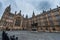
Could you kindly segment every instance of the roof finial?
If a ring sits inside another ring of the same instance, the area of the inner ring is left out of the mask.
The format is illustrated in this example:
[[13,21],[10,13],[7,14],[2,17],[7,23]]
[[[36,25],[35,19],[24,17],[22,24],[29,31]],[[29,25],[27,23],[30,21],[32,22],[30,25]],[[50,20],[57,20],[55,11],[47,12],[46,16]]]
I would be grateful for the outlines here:
[[24,18],[24,13],[23,16]]
[[18,14],[19,15],[21,16],[21,9]]
[[26,18],[28,18],[28,15],[26,15]]
[[35,14],[33,10],[33,15],[31,16],[35,16]]
[[57,7],[58,9],[58,4]]
[[21,14],[21,9],[20,12]]
[[18,11],[15,11],[15,15],[17,12]]
[[51,12],[51,7],[50,10]]
[[43,10],[43,13],[47,12]]

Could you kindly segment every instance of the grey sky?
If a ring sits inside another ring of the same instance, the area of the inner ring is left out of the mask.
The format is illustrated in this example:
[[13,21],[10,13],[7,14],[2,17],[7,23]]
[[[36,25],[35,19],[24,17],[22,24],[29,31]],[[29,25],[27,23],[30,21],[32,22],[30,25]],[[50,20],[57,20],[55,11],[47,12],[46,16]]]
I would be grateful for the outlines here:
[[44,10],[49,10],[51,7],[52,9],[56,8],[57,4],[58,5],[60,6],[60,1],[58,0],[0,0],[0,19],[6,7],[10,4],[11,4],[11,11],[13,14],[16,10],[17,12],[18,13],[21,9],[22,11],[22,16],[24,14],[25,16],[27,13],[30,18],[32,15],[33,9],[36,15],[37,15],[41,13],[43,9]]

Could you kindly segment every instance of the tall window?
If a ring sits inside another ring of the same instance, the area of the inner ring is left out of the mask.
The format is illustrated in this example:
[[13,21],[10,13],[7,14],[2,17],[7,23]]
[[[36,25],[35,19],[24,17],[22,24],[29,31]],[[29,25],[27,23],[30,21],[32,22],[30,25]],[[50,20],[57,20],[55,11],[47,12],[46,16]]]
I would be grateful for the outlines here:
[[59,20],[60,18],[60,16],[56,16],[56,19]]
[[50,21],[50,26],[53,27],[54,27],[54,25],[53,21]]
[[59,12],[54,12],[54,15],[59,15]]
[[20,22],[22,22],[20,20],[16,20],[15,22],[15,26],[20,26]]
[[6,26],[7,22],[4,21],[3,26]]
[[14,15],[10,13],[8,18],[11,19],[12,19]]

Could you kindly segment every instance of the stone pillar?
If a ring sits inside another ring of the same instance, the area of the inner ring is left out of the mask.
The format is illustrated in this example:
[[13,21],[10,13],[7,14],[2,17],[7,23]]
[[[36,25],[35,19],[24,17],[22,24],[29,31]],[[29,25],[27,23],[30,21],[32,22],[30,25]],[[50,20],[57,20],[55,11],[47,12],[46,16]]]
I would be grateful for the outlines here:
[[[59,17],[60,15],[60,8],[59,10]],[[59,28],[60,30],[60,25]]]
[[47,13],[46,15],[48,23],[49,28],[48,26],[47,29],[48,27],[48,31],[50,31],[50,22],[49,21]]
[[14,30],[15,24],[16,19],[14,18],[12,30],[13,28]]
[[[55,29],[57,23],[56,21],[56,18],[53,11],[51,11],[51,15],[54,25],[55,30],[56,28]],[[53,29],[52,28],[52,30],[53,30]]]
[[22,31],[23,28],[22,26],[23,22],[23,18],[21,16],[21,22],[20,27]]

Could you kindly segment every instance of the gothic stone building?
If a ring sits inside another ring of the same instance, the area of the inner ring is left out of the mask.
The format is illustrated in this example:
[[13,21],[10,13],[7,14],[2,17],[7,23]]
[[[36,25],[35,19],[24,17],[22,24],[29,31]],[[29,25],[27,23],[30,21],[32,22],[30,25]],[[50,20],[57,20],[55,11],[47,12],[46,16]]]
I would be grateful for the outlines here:
[[2,16],[0,25],[2,26],[2,29],[6,29],[15,30],[23,30],[36,31],[45,31],[46,32],[47,31],[52,32],[56,31],[54,32],[60,31],[60,7],[56,6],[58,7],[54,9],[49,8],[51,9],[48,11],[44,11],[40,14],[39,15],[35,15],[34,11],[33,14],[31,18],[28,18],[28,16],[24,17],[24,15],[21,15],[21,9],[20,12],[16,14],[16,12],[14,13],[9,12],[11,11],[11,6],[9,5],[5,10]]

